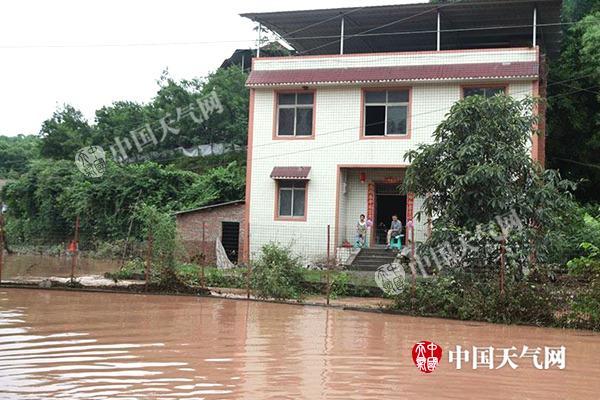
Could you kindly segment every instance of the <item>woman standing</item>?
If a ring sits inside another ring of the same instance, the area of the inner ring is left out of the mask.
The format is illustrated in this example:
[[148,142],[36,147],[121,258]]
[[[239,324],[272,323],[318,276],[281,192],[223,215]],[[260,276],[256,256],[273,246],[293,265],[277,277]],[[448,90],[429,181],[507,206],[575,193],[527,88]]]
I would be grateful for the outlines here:
[[364,214],[361,214],[357,223],[356,227],[357,233],[357,237],[355,245],[355,247],[359,247],[361,248],[366,246],[366,242],[368,223]]

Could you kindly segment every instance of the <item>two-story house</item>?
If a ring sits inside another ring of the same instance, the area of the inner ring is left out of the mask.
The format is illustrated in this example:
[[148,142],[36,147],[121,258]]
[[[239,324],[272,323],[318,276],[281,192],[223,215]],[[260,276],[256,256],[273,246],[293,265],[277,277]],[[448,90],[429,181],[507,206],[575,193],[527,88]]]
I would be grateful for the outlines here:
[[[384,231],[395,213],[405,226],[408,221],[414,221],[416,241],[424,240],[428,229],[426,220],[416,221],[414,215],[424,200],[398,191],[408,165],[405,153],[421,144],[433,142],[432,133],[456,101],[474,94],[488,96],[503,93],[519,99],[529,96],[543,96],[545,92],[544,55],[556,51],[559,35],[560,1],[507,0],[501,1],[472,0],[458,3],[425,4],[254,14],[244,15],[276,32],[296,48],[297,56],[254,58],[247,85],[250,89],[250,103],[247,172],[246,211],[249,239],[244,253],[255,252],[271,240],[292,246],[293,250],[307,259],[322,258],[327,251],[327,225],[330,231],[330,254],[336,253],[344,244],[355,242],[358,218],[362,213],[371,221],[367,241],[372,247],[385,242]],[[544,135],[532,137],[531,152],[534,159],[544,162]]]

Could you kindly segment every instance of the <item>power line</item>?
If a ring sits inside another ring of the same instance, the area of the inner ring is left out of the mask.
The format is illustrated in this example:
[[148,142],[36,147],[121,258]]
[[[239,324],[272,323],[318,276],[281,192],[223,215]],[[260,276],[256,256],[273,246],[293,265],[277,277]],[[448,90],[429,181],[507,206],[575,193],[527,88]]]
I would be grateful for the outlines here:
[[[352,130],[353,131],[358,130],[364,126],[360,125],[322,133],[318,135],[320,137]],[[573,94],[582,91],[590,91],[590,89],[596,88],[598,85],[585,88],[576,88],[576,90],[569,92],[546,97],[545,99],[550,99]],[[359,139],[354,139],[346,142],[336,143],[322,147],[312,147],[298,152],[302,152],[316,150],[322,148],[327,148],[357,142]],[[411,114],[411,118],[440,112],[447,111],[448,107],[427,111],[426,112]],[[589,74],[576,78],[572,78],[567,80],[555,82],[549,82],[548,86],[556,84],[562,84],[569,81],[583,79],[594,74]],[[275,145],[288,145],[284,142],[272,141],[271,142],[254,146],[252,148],[257,148]],[[419,129],[424,129],[432,127],[437,127],[439,123],[419,126],[412,126],[412,130]],[[160,162],[182,159],[180,155],[179,157],[163,158],[151,160],[143,160],[146,161],[162,161]],[[511,93],[510,96],[525,94],[530,93],[530,89]],[[266,157],[267,158],[273,158],[288,155],[296,154],[296,152],[289,153]],[[19,164],[15,160],[7,162],[7,164],[19,165]],[[20,165],[26,165],[29,163],[23,163]],[[263,158],[258,158],[254,160],[265,159]]]
[[[121,43],[99,43],[77,44],[68,44],[64,43],[58,44],[0,45],[0,49],[22,49],[65,48],[93,48],[148,47],[185,46],[214,45],[232,43],[247,43],[252,44],[256,43],[256,39],[233,39],[229,40],[207,41],[185,41],[163,42],[143,42]],[[405,21],[413,17],[409,17],[379,26],[378,26],[357,34],[349,34],[344,36],[344,40],[353,38],[368,37],[422,34],[437,33],[437,30],[425,30],[392,32],[368,33],[374,30],[380,29],[389,25]],[[315,36],[293,37],[272,32],[284,41],[293,40],[308,40],[337,38],[336,40],[290,55],[291,58],[295,55],[301,55],[314,50],[340,42],[340,35],[327,35]],[[439,33],[452,33],[461,32],[506,29],[529,28],[533,27],[532,23],[521,25],[500,25],[488,27],[461,28],[449,29],[441,29]],[[557,26],[574,24],[574,22],[563,22],[559,23],[536,24],[537,27]],[[272,43],[274,41],[268,41],[266,44]],[[319,23],[327,22],[323,21]]]

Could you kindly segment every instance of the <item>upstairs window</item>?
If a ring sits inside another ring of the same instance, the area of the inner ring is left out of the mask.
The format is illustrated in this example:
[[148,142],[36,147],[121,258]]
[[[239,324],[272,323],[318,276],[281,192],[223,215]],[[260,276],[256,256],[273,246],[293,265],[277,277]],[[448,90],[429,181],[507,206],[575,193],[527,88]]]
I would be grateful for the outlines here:
[[480,95],[487,98],[492,97],[498,94],[506,94],[506,86],[499,86],[481,87],[477,87],[473,86],[471,87],[463,87],[463,98],[476,95]]
[[306,181],[283,180],[278,182],[278,217],[289,218],[297,218],[301,219],[305,217],[306,197]]
[[313,135],[314,101],[314,92],[301,92],[297,93],[277,93],[277,136],[288,137],[305,137]]
[[410,93],[408,89],[400,90],[369,90],[364,92],[365,105],[364,136],[400,136],[408,134],[408,125],[409,111]]

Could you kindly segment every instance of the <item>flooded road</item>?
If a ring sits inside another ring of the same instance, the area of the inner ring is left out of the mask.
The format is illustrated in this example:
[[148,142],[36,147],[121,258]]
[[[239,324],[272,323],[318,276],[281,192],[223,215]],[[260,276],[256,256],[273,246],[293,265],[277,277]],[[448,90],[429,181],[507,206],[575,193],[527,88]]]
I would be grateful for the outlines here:
[[[263,399],[535,399],[597,399],[600,392],[600,335],[581,331],[508,326],[407,317],[312,307],[205,298],[65,292],[0,288],[0,399],[7,399]],[[566,346],[566,369],[535,370],[530,361],[518,360],[518,368],[474,369],[466,362],[460,371],[449,362],[447,351],[457,346],[523,347]],[[420,373],[411,360],[411,348],[419,340],[431,340],[443,347],[444,353],[439,367],[431,374]]]

